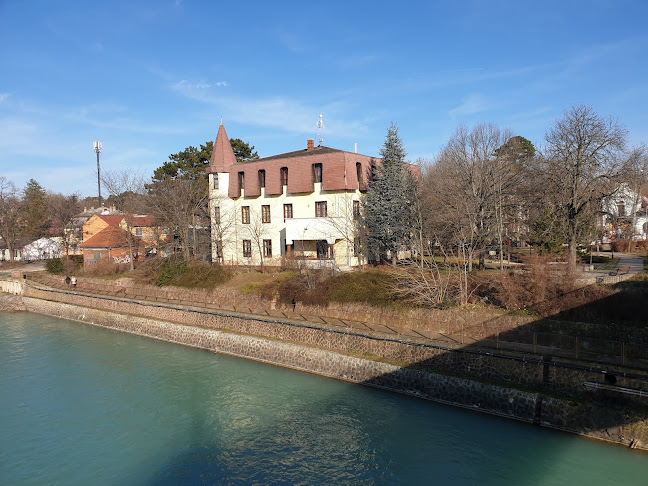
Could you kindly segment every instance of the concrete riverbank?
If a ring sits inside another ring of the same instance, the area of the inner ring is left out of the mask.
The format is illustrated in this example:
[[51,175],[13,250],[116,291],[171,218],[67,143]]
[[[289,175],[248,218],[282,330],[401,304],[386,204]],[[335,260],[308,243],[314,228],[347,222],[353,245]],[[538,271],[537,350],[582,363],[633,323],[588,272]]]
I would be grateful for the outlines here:
[[[648,424],[641,410],[645,410],[648,381],[644,374],[610,366],[603,370],[572,363],[566,364],[533,355],[479,353],[369,335],[349,330],[319,328],[302,323],[226,312],[213,312],[180,306],[170,306],[85,295],[25,285],[22,297],[15,297],[27,310],[148,337],[292,368],[334,378],[383,388],[441,402],[642,448],[648,444]],[[636,391],[619,400],[615,398],[621,388]],[[604,377],[615,375],[614,387]]]

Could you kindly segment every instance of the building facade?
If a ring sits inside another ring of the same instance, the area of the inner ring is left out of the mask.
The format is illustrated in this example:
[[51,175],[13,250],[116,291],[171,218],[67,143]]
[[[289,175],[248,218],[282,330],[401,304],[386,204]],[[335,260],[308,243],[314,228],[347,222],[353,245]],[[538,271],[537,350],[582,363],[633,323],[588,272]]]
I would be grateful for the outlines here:
[[373,166],[379,159],[364,155],[315,145],[313,139],[308,139],[306,149],[250,161],[237,162],[225,130],[221,123],[208,168],[212,247],[212,261],[230,265],[280,265],[286,258],[316,266],[352,267],[362,263],[361,242],[358,226],[361,193],[367,190]]
[[164,239],[164,235],[151,215],[138,215],[108,214],[100,213],[92,216],[83,224],[82,229],[83,241],[79,246],[84,258],[84,265],[87,267],[95,264],[101,260],[106,260],[116,263],[131,263],[131,252],[135,262],[143,261],[147,254],[157,250],[160,240]]
[[609,238],[638,239],[648,239],[648,195],[642,194],[640,190],[634,190],[626,184],[622,184],[613,195],[603,200],[602,205],[602,223],[604,230],[604,236]]

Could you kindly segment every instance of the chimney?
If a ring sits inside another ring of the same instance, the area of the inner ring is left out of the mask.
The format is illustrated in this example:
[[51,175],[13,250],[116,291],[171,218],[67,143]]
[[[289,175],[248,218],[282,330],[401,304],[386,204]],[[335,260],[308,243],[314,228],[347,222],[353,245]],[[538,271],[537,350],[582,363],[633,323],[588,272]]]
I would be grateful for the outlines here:
[[314,148],[314,138],[313,140],[312,138],[307,140],[307,150],[313,150]]

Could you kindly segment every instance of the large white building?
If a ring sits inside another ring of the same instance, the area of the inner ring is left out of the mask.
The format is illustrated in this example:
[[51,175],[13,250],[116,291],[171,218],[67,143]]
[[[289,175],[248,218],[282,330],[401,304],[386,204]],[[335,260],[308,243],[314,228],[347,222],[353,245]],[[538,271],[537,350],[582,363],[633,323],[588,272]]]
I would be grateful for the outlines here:
[[629,185],[623,183],[613,195],[605,199],[602,204],[603,214],[603,223],[610,236],[631,239],[648,239],[648,195],[642,194],[640,190],[632,190]]
[[212,260],[229,265],[279,265],[287,258],[315,265],[345,267],[357,266],[361,263],[360,240],[356,222],[360,212],[360,195],[366,190],[373,166],[379,159],[322,146],[314,146],[314,139],[308,139],[306,149],[239,163],[235,157],[225,130],[221,123],[208,168],[212,242]]

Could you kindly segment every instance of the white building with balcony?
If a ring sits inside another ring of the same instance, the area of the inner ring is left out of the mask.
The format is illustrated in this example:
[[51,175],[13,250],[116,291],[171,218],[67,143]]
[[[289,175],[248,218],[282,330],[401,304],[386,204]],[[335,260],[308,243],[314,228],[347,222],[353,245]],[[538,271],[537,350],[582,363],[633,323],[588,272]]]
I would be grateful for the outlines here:
[[279,265],[287,258],[314,265],[342,267],[353,267],[362,263],[358,225],[361,193],[368,187],[372,166],[380,160],[369,156],[322,146],[314,146],[314,140],[309,138],[306,149],[239,163],[235,157],[225,130],[221,123],[208,168],[212,247],[212,260],[228,265]]

